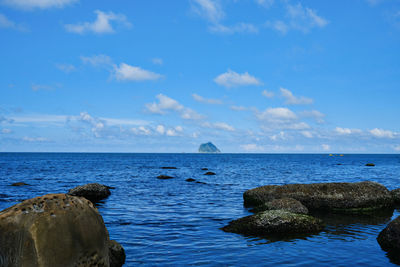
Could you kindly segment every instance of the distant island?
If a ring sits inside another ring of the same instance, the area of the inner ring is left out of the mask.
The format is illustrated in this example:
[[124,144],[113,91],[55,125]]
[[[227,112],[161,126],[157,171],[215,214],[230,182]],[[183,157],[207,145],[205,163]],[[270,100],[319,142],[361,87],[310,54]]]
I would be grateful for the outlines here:
[[210,142],[202,144],[201,144],[198,150],[199,153],[219,153],[221,152],[215,145]]

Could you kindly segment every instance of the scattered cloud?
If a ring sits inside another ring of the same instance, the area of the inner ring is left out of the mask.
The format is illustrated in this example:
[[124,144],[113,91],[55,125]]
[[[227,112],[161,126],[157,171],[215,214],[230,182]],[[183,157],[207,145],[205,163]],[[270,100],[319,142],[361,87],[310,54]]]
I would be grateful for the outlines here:
[[379,4],[385,0],[366,0],[369,5],[374,6],[378,5]]
[[262,95],[266,97],[267,98],[273,98],[274,97],[274,93],[266,90],[263,90],[262,93]]
[[226,16],[225,15],[225,14],[219,2],[220,1],[210,0],[192,0],[191,3],[192,10],[197,14],[202,17],[208,21],[212,23],[217,23]]
[[258,119],[263,120],[275,122],[283,122],[292,121],[296,119],[297,119],[297,115],[292,111],[287,108],[280,107],[276,108],[268,108],[264,111],[257,114]]
[[158,100],[158,104],[157,102],[149,103],[145,105],[147,111],[154,114],[159,114],[163,115],[170,111],[178,112],[180,114],[181,118],[191,120],[198,120],[203,118],[204,116],[189,108],[185,107],[177,101],[167,96],[162,94],[158,94],[156,97]]
[[140,126],[136,128],[131,128],[130,130],[133,134],[138,135],[143,135],[148,136],[152,134],[150,129],[144,126]]
[[304,111],[300,113],[300,116],[305,117],[311,118],[315,119],[316,122],[321,124],[325,122],[324,120],[325,114],[324,114],[317,110],[312,110],[308,111]]
[[253,143],[249,144],[246,144],[240,145],[240,148],[248,152],[250,152],[263,151],[264,149],[263,147]]
[[55,90],[56,88],[60,88],[61,86],[60,84],[54,85],[35,84],[32,84],[31,87],[33,91],[39,91],[43,90],[48,91]]
[[115,78],[119,81],[140,81],[153,80],[157,80],[164,76],[161,75],[147,70],[145,70],[136,66],[132,66],[125,63],[122,63],[118,66],[114,66],[114,74]]
[[13,131],[11,129],[3,128],[1,131],[2,134],[9,134]]
[[216,33],[228,34],[241,33],[258,33],[258,27],[250,23],[240,23],[230,26],[228,26],[220,24],[216,24],[209,27],[210,31]]
[[54,8],[63,8],[64,6],[80,1],[78,0],[4,0],[1,2],[9,6],[21,9],[29,10],[37,8],[41,9]]
[[257,4],[258,4],[264,7],[268,8],[272,6],[275,2],[275,0],[255,0]]
[[235,72],[231,70],[228,70],[228,71],[222,74],[221,74],[214,79],[214,82],[218,84],[219,85],[229,88],[243,86],[255,86],[260,85],[262,84],[260,80],[253,76],[252,76],[247,72],[240,74]]
[[92,22],[86,22],[75,24],[65,24],[65,28],[68,32],[80,34],[92,33],[99,34],[110,34],[115,33],[115,31],[111,23],[111,22],[115,22],[116,24],[121,25],[129,29],[132,25],[127,19],[125,15],[121,14],[116,14],[112,12],[105,12],[98,10],[93,11],[97,16],[96,20]]
[[76,70],[76,67],[74,65],[70,64],[56,64],[56,67],[60,70],[66,73],[70,73]]
[[222,130],[231,132],[235,131],[235,128],[232,126],[226,123],[222,122],[218,122],[212,123],[206,122],[202,124],[203,127],[207,127],[208,128]]
[[327,151],[329,151],[331,149],[330,145],[326,144],[322,144],[321,146],[322,150]]
[[286,99],[285,104],[292,105],[305,105],[312,104],[313,102],[313,100],[309,98],[303,97],[298,97],[294,96],[292,92],[287,89],[283,88],[280,88],[281,95]]
[[232,110],[237,111],[244,111],[248,110],[248,108],[243,106],[237,106],[233,105],[229,108]]
[[159,58],[153,58],[152,61],[153,64],[158,65],[163,65],[164,61],[163,63],[163,59]]
[[304,137],[309,138],[313,138],[313,134],[309,131],[301,131],[301,133]]
[[205,98],[201,96],[196,94],[192,94],[193,99],[197,101],[197,102],[209,104],[222,104],[222,101],[217,99],[211,99]]
[[290,30],[296,30],[300,31],[304,33],[308,33],[311,29],[316,28],[321,28],[325,27],[328,23],[326,19],[318,15],[317,14],[316,10],[307,7],[303,7],[301,3],[299,3],[296,5],[292,5],[288,2],[286,2],[286,14],[287,20],[283,21],[284,20],[267,21],[265,25],[268,27],[278,31],[282,33],[282,34],[286,34]]
[[14,121],[15,120],[11,118],[7,118],[1,115],[0,116],[0,123],[13,123]]
[[284,131],[282,131],[277,134],[273,135],[269,137],[272,141],[284,140],[286,139],[286,135]]
[[385,130],[377,128],[375,128],[369,131],[374,137],[381,138],[391,138],[389,139],[395,138],[396,133],[393,132],[389,130]]
[[101,54],[99,55],[95,55],[87,57],[86,56],[82,56],[80,57],[81,61],[85,64],[89,64],[95,67],[99,67],[104,66],[113,65],[113,61],[112,60],[109,56]]
[[400,145],[396,145],[392,148],[396,151],[400,151]]
[[30,142],[45,142],[50,141],[46,138],[42,137],[28,137],[26,136],[22,138],[23,141]]
[[27,28],[24,26],[20,24],[14,23],[16,22],[12,21],[9,19],[4,15],[0,13],[0,29],[11,29],[21,31],[27,31]]
[[336,133],[340,135],[345,135],[358,134],[363,132],[359,129],[354,129],[346,128],[336,127],[335,130]]

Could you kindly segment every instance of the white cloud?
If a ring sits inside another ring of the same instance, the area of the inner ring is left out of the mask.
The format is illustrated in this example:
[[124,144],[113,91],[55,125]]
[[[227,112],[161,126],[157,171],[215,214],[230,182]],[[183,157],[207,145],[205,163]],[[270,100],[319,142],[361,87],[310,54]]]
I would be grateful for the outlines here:
[[240,145],[240,148],[248,152],[263,151],[264,149],[263,147],[253,143],[249,144],[246,144]]
[[321,146],[322,150],[327,151],[329,151],[331,149],[330,145],[326,144],[322,144]]
[[26,136],[22,138],[23,141],[30,142],[43,142],[50,141],[46,138],[40,137],[28,137]]
[[150,129],[144,126],[140,126],[136,128],[131,128],[130,130],[133,134],[137,135],[141,135],[148,136],[152,134]]
[[273,98],[274,97],[274,93],[266,90],[263,90],[262,93],[262,95],[266,97],[267,98]]
[[12,132],[12,130],[11,129],[3,128],[1,131],[2,134],[8,134]]
[[313,134],[309,131],[301,131],[301,133],[304,137],[309,138],[313,138]]
[[225,73],[221,74],[214,79],[214,83],[215,82],[219,85],[229,88],[234,87],[244,86],[257,85],[262,85],[261,81],[256,78],[256,77],[252,76],[247,72],[240,74],[235,72],[231,70],[229,70]]
[[55,90],[53,89],[58,88],[62,86],[60,85],[53,86],[41,84],[32,84],[31,87],[33,91],[45,90],[48,91]]
[[184,106],[174,99],[171,98],[162,94],[158,94],[156,97],[158,100],[158,104],[157,102],[149,103],[145,105],[147,111],[151,113],[160,114],[162,115],[167,113],[169,111],[174,111],[179,113],[183,119],[196,120],[201,119],[204,117],[202,115],[189,108],[184,107]]
[[315,110],[310,110],[312,111],[304,111],[299,114],[303,117],[308,117],[313,118],[315,119],[317,123],[324,123],[324,120],[325,114],[324,114],[319,111]]
[[255,0],[257,4],[261,5],[261,6],[269,8],[270,7],[274,4],[275,0]]
[[290,110],[291,109],[285,108],[280,107],[278,108],[268,108],[263,112],[257,114],[258,119],[263,120],[276,122],[291,121],[297,119],[297,117],[295,113]]
[[99,55],[95,55],[87,57],[86,56],[82,56],[80,57],[82,62],[85,64],[89,64],[95,67],[107,66],[108,65],[113,65],[113,61],[112,60],[109,56],[101,54]]
[[0,13],[0,30],[1,28],[6,29],[12,29],[22,31],[27,31],[27,28],[21,25],[14,22],[9,19],[4,15]]
[[164,61],[163,63],[163,59],[159,58],[153,58],[152,60],[153,64],[158,65],[163,65]]
[[132,66],[125,63],[122,63],[118,66],[114,66],[114,75],[117,80],[122,81],[126,80],[127,81],[136,81],[155,80],[159,79],[163,76],[162,75],[146,70],[136,66]]
[[76,70],[76,67],[74,65],[70,64],[56,64],[56,67],[60,70],[66,73],[68,73],[72,72]]
[[245,111],[249,109],[243,106],[236,106],[234,105],[230,107],[231,110],[238,111]]
[[168,136],[177,136],[181,135],[181,133],[183,130],[184,129],[180,126],[177,126],[173,129],[168,129],[165,134]]
[[210,31],[216,33],[230,34],[239,33],[258,33],[259,30],[258,29],[255,25],[248,23],[240,23],[230,26],[228,26],[220,24],[216,24],[209,27]]
[[159,125],[156,127],[156,131],[160,134],[163,135],[165,132],[165,127],[163,125]]
[[341,135],[345,135],[358,134],[363,132],[359,129],[354,129],[346,128],[336,127],[335,130],[336,133]]
[[41,9],[54,8],[61,8],[65,6],[79,1],[80,0],[3,0],[2,3],[6,4],[6,5],[21,9],[32,9],[37,8]]
[[397,145],[392,148],[396,151],[400,151],[400,145]]
[[222,101],[217,99],[208,99],[196,94],[192,94],[193,99],[197,101],[197,102],[209,104],[222,104]]
[[205,122],[201,124],[203,125],[201,126],[214,129],[222,130],[227,131],[233,132],[236,129],[232,126],[224,122],[217,122],[213,123]]
[[280,20],[277,20],[273,22],[268,21],[266,24],[267,27],[274,29],[282,33],[282,34],[286,34],[289,30],[289,25],[288,25],[284,22]]
[[389,130],[387,130],[381,129],[375,128],[369,131],[374,137],[381,138],[395,138],[396,133],[393,132]]
[[65,28],[68,32],[80,34],[84,34],[90,32],[98,34],[108,34],[116,32],[111,24],[112,21],[118,23],[116,24],[122,25],[128,28],[132,26],[130,22],[127,19],[125,15],[121,14],[116,14],[112,12],[105,12],[97,10],[93,12],[95,12],[97,16],[96,20],[93,22],[86,22],[75,24],[65,24]]
[[269,137],[272,141],[285,140],[286,138],[286,136],[285,132],[282,131],[277,134],[273,135]]
[[193,0],[191,1],[192,5],[192,10],[200,16],[212,23],[217,23],[222,19],[224,18],[225,14],[219,2],[220,1],[212,0]]
[[285,103],[289,105],[305,105],[312,104],[313,102],[313,100],[309,98],[303,97],[298,97],[294,96],[292,92],[287,89],[283,88],[280,88],[281,95],[286,99]]

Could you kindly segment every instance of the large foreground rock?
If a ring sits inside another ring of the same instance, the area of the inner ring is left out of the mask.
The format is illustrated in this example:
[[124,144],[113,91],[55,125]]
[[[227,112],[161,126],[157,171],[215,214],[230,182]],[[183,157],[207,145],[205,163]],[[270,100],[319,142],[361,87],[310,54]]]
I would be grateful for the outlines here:
[[255,209],[251,210],[251,212],[259,212],[269,210],[283,210],[288,211],[293,213],[304,214],[308,214],[308,209],[300,202],[294,199],[290,198],[284,198],[280,199],[275,199],[271,201],[265,203],[261,205],[256,207]]
[[75,187],[75,188],[69,190],[68,194],[74,196],[78,196],[83,197],[93,202],[97,202],[108,197],[111,193],[109,189],[111,188],[111,187],[96,183],[92,183],[84,185]]
[[380,184],[375,182],[366,181],[355,183],[327,183],[305,184],[272,185],[264,186],[246,191],[243,196],[245,206],[257,206],[274,199],[282,198],[286,197],[295,199],[299,201],[309,209],[314,210],[324,210],[352,212],[366,212],[393,206],[392,196],[387,188]]
[[64,266],[110,266],[110,251],[116,245],[110,242],[108,233],[101,216],[91,202],[84,198],[71,196],[64,194],[51,194],[24,201],[0,212],[0,266],[39,266],[43,267]]
[[393,200],[395,203],[396,204],[400,204],[400,187],[399,189],[395,189],[391,191],[390,192],[392,196]]
[[275,235],[309,234],[319,232],[325,227],[321,220],[304,214],[297,214],[281,210],[271,210],[262,212],[232,221],[226,226],[220,229],[226,232],[232,232],[247,235],[264,236]]
[[396,252],[400,253],[400,216],[388,224],[386,228],[382,230],[378,236],[377,240],[383,250],[390,252]]

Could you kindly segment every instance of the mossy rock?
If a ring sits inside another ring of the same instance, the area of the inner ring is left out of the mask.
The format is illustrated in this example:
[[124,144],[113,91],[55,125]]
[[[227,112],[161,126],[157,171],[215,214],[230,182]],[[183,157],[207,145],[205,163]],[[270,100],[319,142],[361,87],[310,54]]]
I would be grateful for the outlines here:
[[377,240],[383,250],[389,252],[393,252],[400,253],[400,216],[399,216],[388,224],[380,233],[378,236]]
[[250,211],[255,213],[268,210],[283,210],[295,213],[302,214],[308,214],[308,209],[301,202],[291,198],[284,198],[280,199],[275,199],[258,206],[252,210]]

